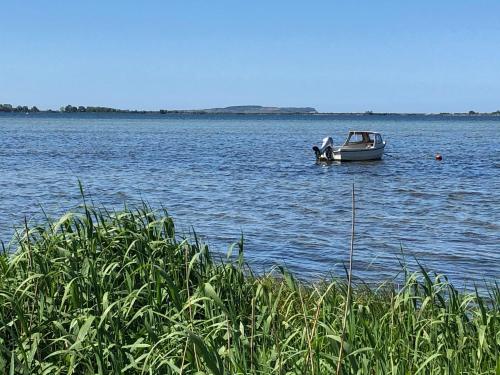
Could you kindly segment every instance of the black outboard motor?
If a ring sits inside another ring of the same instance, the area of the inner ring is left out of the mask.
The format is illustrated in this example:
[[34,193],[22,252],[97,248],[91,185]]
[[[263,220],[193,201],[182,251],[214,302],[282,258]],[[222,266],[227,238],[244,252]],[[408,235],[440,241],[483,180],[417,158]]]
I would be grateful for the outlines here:
[[317,161],[321,156],[321,153],[319,148],[317,147],[319,146],[314,145],[312,149],[314,150]]

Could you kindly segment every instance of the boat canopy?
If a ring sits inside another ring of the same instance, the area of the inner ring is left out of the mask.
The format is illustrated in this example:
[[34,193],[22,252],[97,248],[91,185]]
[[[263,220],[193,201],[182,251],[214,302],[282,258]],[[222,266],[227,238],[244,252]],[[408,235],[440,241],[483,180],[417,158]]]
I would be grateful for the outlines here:
[[378,144],[383,142],[380,133],[371,131],[358,131],[350,130],[344,145],[372,144]]

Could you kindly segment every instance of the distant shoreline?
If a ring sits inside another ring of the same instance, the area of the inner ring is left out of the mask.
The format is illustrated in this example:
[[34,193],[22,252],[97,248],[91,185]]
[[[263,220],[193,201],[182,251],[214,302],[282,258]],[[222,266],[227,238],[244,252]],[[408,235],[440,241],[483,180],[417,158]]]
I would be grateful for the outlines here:
[[63,114],[74,113],[98,113],[111,114],[115,113],[126,114],[149,114],[166,115],[170,114],[183,115],[291,115],[297,115],[320,116],[330,115],[337,116],[450,116],[454,117],[475,116],[490,116],[495,117],[500,116],[500,110],[492,112],[475,112],[477,111],[457,112],[422,113],[386,112],[375,112],[371,111],[359,112],[318,112],[314,107],[274,107],[252,106],[235,106],[219,108],[184,110],[179,110],[175,109],[171,110],[166,109],[154,110],[139,110],[121,109],[97,106],[74,106],[68,105],[60,108],[60,110],[46,109],[39,109],[35,106],[30,107],[26,106],[13,106],[9,104],[0,104],[0,113],[22,113],[26,114],[37,113]]
[[9,112],[5,111],[0,111],[0,115],[5,114],[24,115],[32,114],[75,115],[96,114],[109,115],[120,114],[143,115],[156,115],[201,116],[199,117],[216,115],[219,116],[240,116],[244,117],[259,116],[298,116],[296,115],[314,117],[335,116],[377,117],[391,116],[406,117],[435,117],[439,116],[446,117],[500,117],[500,113],[476,113],[472,114],[464,113],[380,113],[374,113],[370,114],[353,112],[329,112],[307,113],[243,113],[211,112],[189,111],[170,111],[166,112],[154,111],[128,110],[124,110],[109,112],[90,111],[86,112],[64,112],[52,110],[40,110],[35,112],[31,111],[21,112],[13,111]]

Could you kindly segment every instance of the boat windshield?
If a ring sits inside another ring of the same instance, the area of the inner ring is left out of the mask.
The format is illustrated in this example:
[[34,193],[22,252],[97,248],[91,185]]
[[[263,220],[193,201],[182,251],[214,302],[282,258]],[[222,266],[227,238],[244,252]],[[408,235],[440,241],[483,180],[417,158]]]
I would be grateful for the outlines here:
[[373,144],[374,140],[374,134],[365,132],[354,132],[350,133],[348,138],[345,144],[347,145],[366,144]]

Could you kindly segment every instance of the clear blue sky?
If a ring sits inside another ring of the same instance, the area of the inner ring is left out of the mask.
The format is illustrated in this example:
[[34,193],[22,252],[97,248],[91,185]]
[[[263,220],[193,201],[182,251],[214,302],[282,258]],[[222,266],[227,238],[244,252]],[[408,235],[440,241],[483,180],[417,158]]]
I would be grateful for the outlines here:
[[489,111],[500,109],[500,0],[382,1],[196,1],[14,1],[0,0],[0,103],[23,104],[55,109],[66,104],[145,109],[203,108],[247,104],[286,106],[313,106],[322,111],[394,111],[398,112]]

